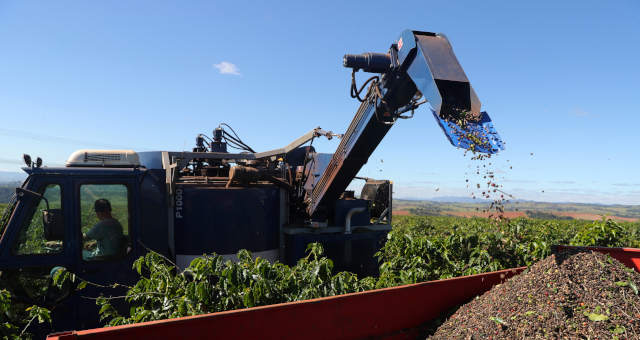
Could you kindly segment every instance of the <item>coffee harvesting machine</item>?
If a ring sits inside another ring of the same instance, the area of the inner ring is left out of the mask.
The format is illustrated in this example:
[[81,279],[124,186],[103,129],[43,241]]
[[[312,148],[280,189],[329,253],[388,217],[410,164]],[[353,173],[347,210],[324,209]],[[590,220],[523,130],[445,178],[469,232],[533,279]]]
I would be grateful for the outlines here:
[[[104,285],[135,282],[137,275],[132,269],[132,262],[150,250],[156,251],[183,268],[195,257],[216,252],[232,260],[239,249],[247,249],[255,256],[292,265],[304,255],[307,245],[313,242],[322,243],[327,256],[333,260],[336,270],[347,270],[363,275],[375,275],[377,271],[376,253],[385,241],[392,222],[392,181],[355,177],[387,133],[398,121],[412,118],[416,109],[425,103],[452,146],[483,153],[497,153],[504,146],[454,53],[448,39],[442,34],[405,30],[384,53],[346,54],[343,65],[352,70],[351,96],[361,102],[347,130],[338,134],[317,127],[282,148],[258,153],[250,147],[225,123],[214,129],[212,136],[197,135],[194,149],[187,151],[136,152],[129,150],[80,150],[69,156],[65,167],[43,167],[40,160],[33,162],[25,155],[27,176],[2,220],[7,222],[0,243],[0,268],[2,275],[24,301],[53,307],[54,330],[81,329],[99,325],[94,298],[101,294],[101,288],[89,286],[79,293],[32,289],[20,282],[48,280],[55,269],[63,267],[89,281]],[[124,229],[121,251],[114,255],[88,258],[82,254],[86,249],[82,234],[89,226],[93,203],[96,198],[109,198]],[[339,145],[333,154],[316,152],[311,144],[315,138],[340,138]],[[355,75],[359,71],[374,74],[361,87],[356,86]],[[364,181],[359,196],[346,189],[353,180]]]

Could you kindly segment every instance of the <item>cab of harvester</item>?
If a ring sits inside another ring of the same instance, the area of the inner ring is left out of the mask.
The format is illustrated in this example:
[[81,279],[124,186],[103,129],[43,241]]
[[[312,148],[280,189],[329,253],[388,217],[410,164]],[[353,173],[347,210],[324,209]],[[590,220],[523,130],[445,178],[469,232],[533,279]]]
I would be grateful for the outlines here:
[[[336,201],[335,213],[321,222],[311,220],[297,196],[305,192],[304,182],[322,171],[322,164],[304,164],[306,158],[326,159],[330,156],[308,152],[313,148],[292,146],[266,153],[234,153],[199,150],[197,145],[193,152],[136,152],[128,150],[80,150],[70,155],[65,167],[53,168],[30,165],[24,169],[29,175],[16,194],[3,220],[7,222],[0,244],[0,268],[3,284],[25,303],[55,307],[53,315],[55,328],[59,330],[95,327],[99,325],[94,299],[101,295],[121,295],[125,292],[88,285],[79,295],[71,289],[61,289],[52,284],[52,276],[62,267],[90,282],[105,286],[115,283],[131,285],[139,278],[132,268],[133,262],[150,250],[156,251],[184,269],[196,257],[214,252],[232,260],[239,249],[249,249],[253,254],[270,260],[292,264],[305,255],[307,243],[322,242],[339,270],[349,270],[366,275],[376,274],[377,266],[373,254],[378,250],[391,226],[391,182],[367,180],[359,199],[349,192]],[[98,200],[107,200],[110,206],[110,217],[121,225],[113,253],[99,252],[102,240],[89,237],[102,219],[95,207]],[[332,137],[330,132],[315,129],[301,138],[305,142],[320,135]]]
[[[137,277],[131,269],[134,260],[146,252],[145,246],[167,255],[165,186],[159,179],[164,173],[141,167],[135,153],[115,151],[109,153],[83,153],[81,158],[77,153],[69,159],[66,167],[55,168],[41,167],[34,165],[23,168],[29,175],[17,192],[1,220],[6,223],[0,243],[0,268],[2,285],[9,288],[19,301],[53,308],[52,318],[55,329],[85,328],[99,325],[94,301],[85,297],[97,297],[101,294],[111,295],[119,291],[88,286],[79,296],[68,287],[59,288],[53,285],[52,278],[56,271],[64,268],[91,282],[107,285],[116,282],[126,284],[134,283]],[[113,232],[119,237],[113,240],[113,251],[98,253],[99,240],[83,237],[101,220],[95,210],[95,202],[100,199],[106,200],[110,203],[111,217],[119,222],[121,230]],[[84,164],[79,167],[78,159]]]
[[[123,295],[118,290],[89,286],[79,295],[68,287],[59,288],[52,284],[51,277],[63,267],[84,279],[106,287],[114,283],[131,284],[138,278],[132,268],[133,261],[151,249],[184,268],[196,257],[214,252],[232,260],[241,248],[263,258],[293,264],[304,255],[309,243],[320,242],[338,270],[346,270],[363,275],[376,275],[378,266],[375,256],[392,228],[392,181],[355,177],[387,132],[398,120],[411,118],[418,107],[426,103],[452,145],[479,152],[494,153],[502,149],[502,144],[487,114],[480,111],[480,103],[445,37],[440,34],[406,30],[390,47],[387,53],[366,53],[359,55],[345,55],[343,65],[353,69],[351,95],[361,102],[349,127],[341,134],[315,128],[280,149],[257,152],[243,141],[229,125],[222,123],[210,135],[196,135],[195,146],[189,151],[80,150],[70,155],[65,167],[49,168],[26,157],[28,178],[19,189],[1,221],[6,224],[0,243],[0,268],[3,280],[24,302],[54,307],[54,330],[87,328],[98,326],[98,317],[94,299],[101,295]],[[312,145],[315,138],[339,139],[336,151],[330,154],[316,152]],[[358,70],[375,74],[358,89],[355,74]],[[353,180],[362,181],[362,189],[357,194],[346,189]]]

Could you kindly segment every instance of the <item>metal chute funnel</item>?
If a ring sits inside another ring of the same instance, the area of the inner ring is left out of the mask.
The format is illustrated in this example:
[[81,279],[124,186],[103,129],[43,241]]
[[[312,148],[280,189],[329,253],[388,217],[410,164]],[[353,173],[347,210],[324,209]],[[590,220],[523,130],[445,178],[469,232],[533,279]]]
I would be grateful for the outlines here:
[[495,153],[505,148],[492,123],[486,112],[481,112],[481,104],[467,77],[457,59],[448,40],[444,35],[426,32],[412,31],[405,31],[397,42],[399,61],[404,65],[408,65],[406,72],[419,90],[431,106],[434,116],[452,145],[474,151],[485,153]]
[[452,145],[472,151],[490,154],[494,154],[504,149],[504,144],[494,127],[489,115],[485,112],[481,112],[478,120],[471,122],[467,122],[463,125],[445,119],[438,115],[435,110],[430,109],[448,139]]

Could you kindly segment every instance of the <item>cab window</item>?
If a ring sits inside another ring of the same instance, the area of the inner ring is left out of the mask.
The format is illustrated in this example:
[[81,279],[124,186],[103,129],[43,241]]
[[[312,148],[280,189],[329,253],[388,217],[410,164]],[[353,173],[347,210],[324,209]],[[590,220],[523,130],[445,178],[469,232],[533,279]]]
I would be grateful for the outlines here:
[[[45,186],[41,192],[46,199],[40,199],[29,209],[22,225],[13,249],[13,253],[17,255],[56,254],[63,252],[64,234],[64,224],[62,217],[61,189],[59,184],[50,184]],[[50,220],[53,216],[57,223],[49,223],[45,226],[45,218]]]
[[122,184],[86,184],[80,186],[80,221],[83,243],[82,258],[86,261],[97,261],[119,259],[127,254],[129,247],[129,206],[127,186]]

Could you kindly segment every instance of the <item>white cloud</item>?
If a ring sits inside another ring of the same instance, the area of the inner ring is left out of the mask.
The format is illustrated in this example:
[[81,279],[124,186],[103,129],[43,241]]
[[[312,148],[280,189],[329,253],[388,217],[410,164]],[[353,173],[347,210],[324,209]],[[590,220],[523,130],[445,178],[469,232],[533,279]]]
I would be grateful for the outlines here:
[[226,61],[222,61],[222,62],[212,65],[220,72],[218,73],[222,74],[241,75],[238,68],[235,64]]
[[580,117],[588,117],[592,115],[591,113],[584,110],[578,107],[575,107],[571,113],[575,116]]

